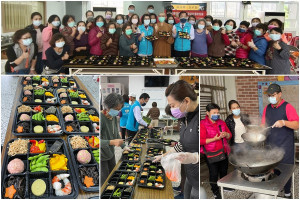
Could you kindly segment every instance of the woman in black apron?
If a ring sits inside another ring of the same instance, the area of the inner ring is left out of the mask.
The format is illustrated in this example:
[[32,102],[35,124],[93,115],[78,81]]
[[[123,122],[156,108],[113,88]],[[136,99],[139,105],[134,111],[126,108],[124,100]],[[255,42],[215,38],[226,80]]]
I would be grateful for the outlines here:
[[[186,177],[184,188],[184,199],[198,199],[199,197],[199,133],[199,104],[198,97],[193,88],[190,84],[182,80],[180,80],[170,85],[169,85],[165,92],[172,114],[175,118],[180,119],[181,123],[180,128],[180,139],[178,143],[168,152],[165,154],[178,152],[177,158],[184,166]],[[159,161],[163,156],[156,156],[155,162]]]

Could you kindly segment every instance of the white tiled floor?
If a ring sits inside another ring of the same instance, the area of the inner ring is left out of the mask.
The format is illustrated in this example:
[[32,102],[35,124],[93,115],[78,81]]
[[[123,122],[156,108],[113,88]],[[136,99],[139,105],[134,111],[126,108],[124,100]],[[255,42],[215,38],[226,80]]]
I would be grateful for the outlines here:
[[[21,85],[18,81],[18,77],[16,76],[2,76],[1,79],[1,132],[1,145],[3,144],[5,137],[10,116],[14,98],[19,98],[19,96],[15,96],[16,89],[17,87],[21,87]],[[99,102],[99,83],[94,80],[92,76],[79,76],[79,78],[86,87],[97,101]]]

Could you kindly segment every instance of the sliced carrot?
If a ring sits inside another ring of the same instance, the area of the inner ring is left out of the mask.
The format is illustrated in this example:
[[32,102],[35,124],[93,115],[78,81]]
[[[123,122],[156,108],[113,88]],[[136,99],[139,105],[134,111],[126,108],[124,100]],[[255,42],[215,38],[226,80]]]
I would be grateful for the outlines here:
[[16,188],[15,190],[14,185],[9,186],[11,187],[6,188],[5,195],[5,197],[8,197],[9,199],[13,199],[15,192],[16,194]]
[[18,134],[19,133],[23,133],[24,127],[22,126],[18,126],[17,129]]
[[29,99],[26,97],[25,97],[23,98],[23,102],[25,102]]
[[61,100],[61,104],[66,104],[66,100]]
[[25,81],[23,83],[24,85],[28,85],[26,84],[29,82]]
[[84,182],[84,183],[86,186],[86,187],[90,188],[88,187],[94,186],[93,178],[86,176],[85,175]]
[[67,126],[66,129],[67,132],[72,132],[73,130],[72,126]]

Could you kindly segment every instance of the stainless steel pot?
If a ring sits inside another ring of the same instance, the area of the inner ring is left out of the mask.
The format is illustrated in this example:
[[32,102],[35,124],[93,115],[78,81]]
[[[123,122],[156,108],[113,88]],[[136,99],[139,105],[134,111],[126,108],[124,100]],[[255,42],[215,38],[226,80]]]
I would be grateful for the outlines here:
[[257,148],[255,149],[244,149],[240,151],[235,150],[234,153],[230,154],[229,157],[229,162],[236,168],[242,172],[243,172],[249,175],[255,175],[265,173],[276,167],[283,158],[284,154],[284,150],[279,148],[273,149],[265,149]]
[[262,146],[267,137],[267,132],[268,128],[263,128],[259,126],[253,125],[248,125],[250,126],[246,126],[246,130],[248,131],[241,136],[245,142],[252,146]]

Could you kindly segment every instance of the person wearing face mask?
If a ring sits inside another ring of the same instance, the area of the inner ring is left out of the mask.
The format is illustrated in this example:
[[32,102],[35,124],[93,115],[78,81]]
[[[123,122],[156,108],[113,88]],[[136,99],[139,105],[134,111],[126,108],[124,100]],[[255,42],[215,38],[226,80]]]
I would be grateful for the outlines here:
[[123,140],[125,140],[126,136],[126,126],[128,118],[129,113],[131,106],[129,103],[129,96],[126,94],[123,95],[124,105],[121,110],[119,114],[120,120],[120,125],[122,137]]
[[133,33],[131,25],[128,23],[127,23],[123,25],[122,30],[123,33],[122,34],[120,37],[119,42],[119,55],[128,57],[131,56],[131,57],[136,56],[137,52],[138,52],[138,48],[136,44],[136,39],[134,34]]
[[[167,17],[165,22],[169,24],[173,27],[173,26],[176,22],[176,18],[171,14],[167,14]],[[174,42],[173,42],[171,46],[171,57],[175,57]]]
[[108,24],[112,22],[114,22],[112,16],[113,18],[113,14],[111,10],[107,10],[106,12],[105,10],[105,18],[106,24]]
[[48,20],[48,26],[43,29],[42,34],[43,46],[43,50],[42,59],[44,62],[45,64],[46,57],[46,53],[45,55],[46,50],[50,47],[50,44],[49,43],[52,37],[55,33],[59,33],[60,31],[60,24],[61,26],[60,18],[56,15],[51,15]]
[[149,94],[145,93],[144,93],[142,94],[141,94],[138,101],[134,101],[136,102],[131,106],[128,116],[128,118],[126,126],[127,132],[129,139],[128,144],[130,143],[135,136],[137,132],[140,125],[141,125],[150,129],[154,128],[151,126],[153,125],[148,125],[142,118],[141,109],[142,111],[142,106],[145,106],[149,100],[150,98]]
[[[274,148],[275,147],[283,148],[285,152],[284,156],[280,163],[286,164],[290,164],[294,165],[295,160],[294,134],[294,130],[299,129],[299,117],[295,108],[289,103],[282,99],[282,92],[281,87],[277,84],[274,83],[268,86],[267,92],[269,104],[265,107],[263,113],[261,122],[261,126],[264,128],[272,126],[268,131],[266,142],[266,145],[269,145]],[[291,198],[291,186],[292,180],[291,177],[284,187],[284,198]],[[273,171],[278,175],[277,171]]]
[[213,31],[212,27],[213,17],[210,15],[208,15],[203,18],[206,20],[206,25],[207,23],[206,29],[211,32],[212,31]]
[[149,15],[152,13],[154,13],[154,6],[152,5],[148,5],[146,14],[150,14]]
[[217,19],[214,19],[212,23],[212,29],[211,36],[213,41],[212,42],[208,47],[208,55],[212,57],[224,57],[225,55],[225,46],[226,46],[230,45],[230,41],[226,33],[225,29],[221,29],[220,27],[222,26],[222,21]]
[[244,142],[243,138],[240,136],[245,133],[246,133],[246,128],[244,127],[250,125],[249,115],[247,114],[241,113],[240,106],[240,104],[235,100],[230,100],[228,104],[230,111],[231,109],[232,114],[231,114],[226,118],[225,122],[230,131],[232,135],[232,137],[228,144],[232,145],[239,144]]
[[248,45],[251,49],[249,55],[249,59],[254,61],[262,65],[264,65],[266,64],[265,59],[265,55],[268,47],[268,43],[264,36],[267,30],[267,26],[265,24],[259,23],[261,24],[257,24],[254,31],[254,36],[252,41],[248,42]]
[[137,14],[133,14],[129,20],[129,22],[131,26],[132,30],[135,35],[137,35],[137,31],[138,27],[140,24],[139,16]]
[[35,68],[36,66],[37,49],[37,45],[33,42],[30,32],[28,29],[23,29],[16,31],[13,36],[13,44],[9,46],[8,47],[6,51],[7,57],[7,61],[5,65],[5,70],[6,74],[36,74]]
[[194,26],[196,22],[196,17],[194,15],[190,15],[188,18],[188,22],[192,25],[195,27],[193,28],[198,28]]
[[282,29],[278,28],[275,28],[271,29],[269,37],[272,39],[269,43],[269,46],[266,53],[266,65],[273,68],[266,73],[271,74],[290,74],[291,70],[290,69],[290,64],[289,60],[290,54],[289,49],[287,44],[282,41],[282,37],[281,35],[283,34]]
[[136,99],[136,94],[135,93],[131,93],[129,96],[129,101],[130,105],[133,105],[135,103]]
[[117,14],[115,18],[116,26],[116,31],[117,35],[121,36],[122,32],[122,28],[124,24],[124,16],[122,14],[118,14],[118,16]]
[[[159,39],[154,41],[154,49],[153,56],[168,57],[172,56],[171,55],[171,46],[174,42],[174,38],[171,36],[172,30],[172,25],[169,24],[165,22],[166,17],[164,12],[163,14],[163,12],[158,15],[159,19],[159,21],[154,27],[154,35]],[[168,36],[160,36],[159,32],[167,32],[171,34]]]
[[46,62],[46,66],[44,70],[43,74],[50,74],[48,73],[55,74],[61,74],[65,73],[65,69],[63,67],[64,63],[69,59],[69,53],[70,49],[68,45],[66,45],[65,39],[63,35],[60,33],[55,33],[50,41],[51,48],[50,46],[46,51],[46,58],[47,58]]
[[150,18],[150,26],[154,27],[157,22],[158,22],[156,14],[152,13],[149,14]]
[[234,20],[230,19],[226,21],[224,25],[225,25],[226,33],[229,39],[231,45],[225,46],[225,57],[231,58],[235,58],[236,54],[236,50],[238,46],[237,42],[239,42],[239,38],[238,35],[232,30],[236,29],[236,22]]
[[214,195],[215,199],[221,199],[220,191],[218,185],[216,184],[219,178],[222,178],[227,175],[228,165],[228,156],[230,152],[230,147],[227,142],[231,139],[232,135],[225,122],[220,119],[220,108],[216,103],[211,103],[206,106],[206,118],[200,121],[200,143],[201,147],[200,152],[204,155],[209,171],[209,179],[212,191]]
[[103,51],[103,55],[112,55],[116,56],[118,55],[119,47],[119,36],[116,32],[116,24],[114,23],[109,23],[108,26],[108,32],[107,32],[102,36],[101,41],[101,47]]
[[[175,39],[174,48],[175,50],[174,55],[175,53],[175,57],[189,57],[191,48],[191,40],[195,39],[194,38],[194,30],[193,26],[189,23],[187,21],[188,15],[186,11],[181,11],[179,14],[180,21],[181,22],[174,25],[172,30],[172,34]],[[180,38],[179,35],[179,31],[187,33],[190,37],[189,39],[187,38]]]
[[[269,30],[265,35],[265,39],[266,37],[267,41],[271,41],[273,39],[268,35],[270,35],[271,29],[276,28],[281,28],[279,29],[283,30],[283,24],[281,20],[274,18],[275,19],[271,19],[268,23],[268,30]],[[287,38],[286,38],[285,34],[282,34],[281,37],[281,41],[282,41],[287,44],[288,44]]]
[[101,154],[101,186],[102,186],[115,166],[116,165],[115,154],[115,147],[120,147],[124,150],[130,151],[130,149],[125,146],[124,142],[121,138],[119,133],[117,115],[118,117],[119,112],[122,108],[124,103],[122,96],[120,94],[110,93],[104,100],[103,105],[105,109],[100,113],[101,121],[101,126],[100,124],[101,130],[100,138]]
[[104,18],[102,15],[98,15],[95,19],[95,22],[94,22],[96,26],[89,32],[88,39],[90,47],[90,54],[93,55],[97,55],[99,56],[103,54],[103,51],[101,47],[101,38],[104,34],[106,31],[106,23]]
[[208,47],[212,42],[211,34],[210,33],[206,28],[206,23],[205,19],[199,19],[196,24],[195,27],[195,37],[193,41],[192,42],[191,56],[194,57],[207,57],[208,55]]
[[180,138],[178,143],[166,153],[160,156],[155,156],[155,160],[152,162],[157,162],[161,160],[164,156],[170,153],[177,153],[176,159],[180,161],[184,166],[186,177],[185,181],[183,194],[185,199],[199,199],[199,134],[199,104],[198,97],[193,88],[190,84],[183,80],[180,80],[168,86],[165,92],[169,106],[170,106],[172,116],[178,119],[181,123],[180,128]]
[[129,22],[127,21],[131,22],[130,18],[132,18],[132,17],[135,12],[135,5],[131,4],[128,6],[128,15],[125,16],[125,23]]
[[35,69],[36,73],[39,74],[42,72],[43,68],[42,54],[43,50],[42,32],[45,27],[42,23],[42,16],[39,12],[35,12],[31,14],[31,16],[32,24],[27,26],[25,29],[29,30],[32,37],[33,43],[37,44],[38,48],[37,61]]
[[70,54],[69,56],[73,57],[73,53],[75,48],[74,40],[77,29],[76,26],[75,17],[71,15],[65,15],[63,18],[62,23],[64,26],[64,27],[61,31],[62,34],[65,38],[66,46],[67,44],[70,48]]
[[88,34],[86,28],[86,23],[83,21],[79,21],[77,24],[77,29],[74,40],[75,47],[74,56],[87,56],[89,53]]
[[240,58],[244,59],[248,58],[249,53],[251,48],[248,46],[248,42],[249,42],[252,40],[253,36],[248,32],[248,28],[250,24],[250,23],[246,21],[242,21],[239,26],[238,30],[236,32],[239,38],[239,40],[237,43],[238,47],[236,51],[236,58]]
[[261,22],[260,18],[252,18],[251,23],[251,27],[248,28],[248,32],[250,32],[253,36],[254,34],[254,30],[255,32],[256,25],[260,24]]
[[142,23],[142,25],[138,26],[137,33],[140,34],[138,38],[139,44],[138,56],[150,56],[154,53],[153,52],[152,42],[146,39],[147,36],[151,36],[154,34],[154,30],[153,27],[150,26],[150,17],[148,14],[144,14],[141,21]]
[[87,32],[88,32],[95,27],[94,20],[94,12],[90,10],[87,10],[85,16],[86,14],[86,26]]

